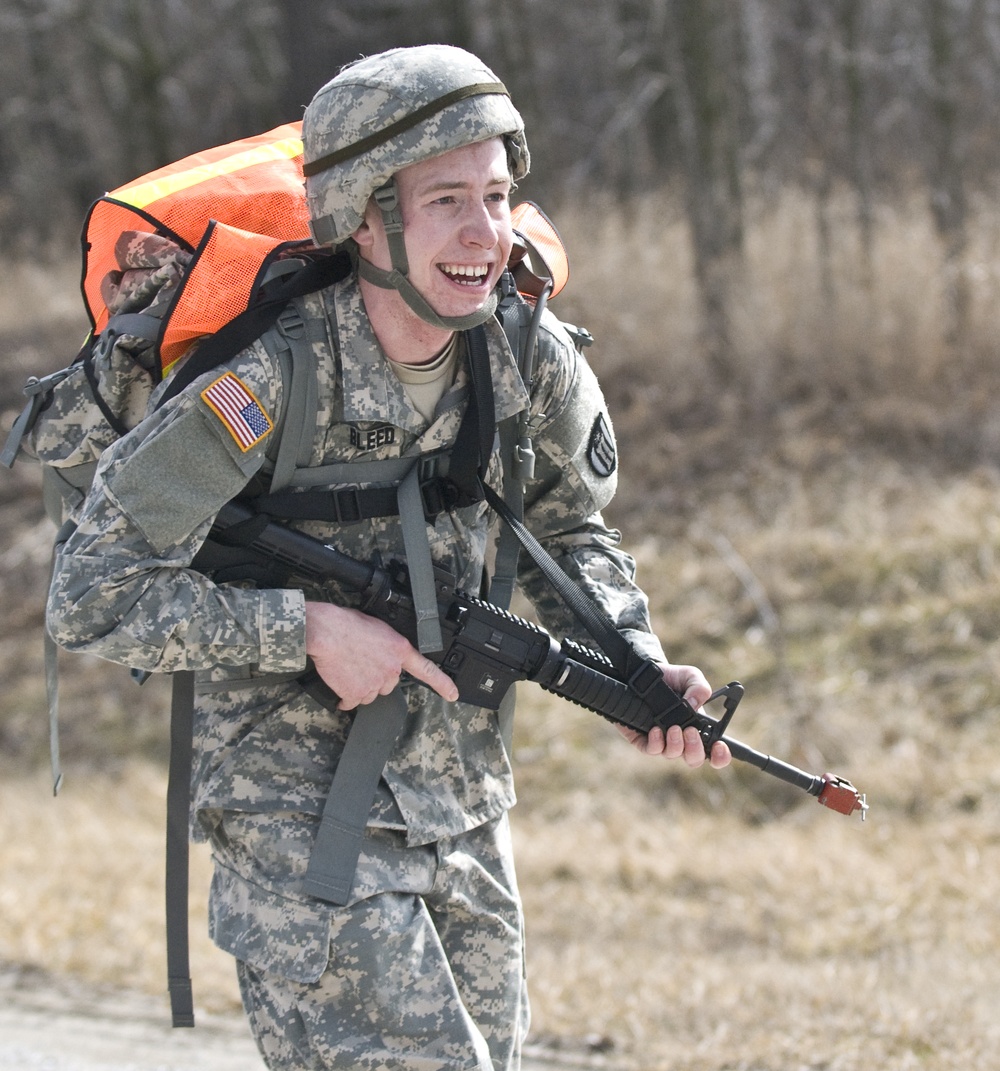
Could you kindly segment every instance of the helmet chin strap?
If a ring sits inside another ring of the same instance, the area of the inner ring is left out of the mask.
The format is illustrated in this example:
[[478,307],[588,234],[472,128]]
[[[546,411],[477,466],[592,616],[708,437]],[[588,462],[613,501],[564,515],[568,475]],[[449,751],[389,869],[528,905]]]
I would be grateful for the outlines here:
[[357,254],[356,246],[352,250],[352,257],[356,257],[356,265],[359,276],[379,288],[396,290],[410,309],[421,319],[435,327],[453,331],[465,331],[484,323],[495,314],[499,296],[494,288],[483,307],[467,316],[451,317],[439,315],[413,285],[408,278],[408,262],[403,235],[402,216],[395,182],[393,178],[373,193],[375,200],[381,212],[389,248],[392,269],[387,271],[376,266]]

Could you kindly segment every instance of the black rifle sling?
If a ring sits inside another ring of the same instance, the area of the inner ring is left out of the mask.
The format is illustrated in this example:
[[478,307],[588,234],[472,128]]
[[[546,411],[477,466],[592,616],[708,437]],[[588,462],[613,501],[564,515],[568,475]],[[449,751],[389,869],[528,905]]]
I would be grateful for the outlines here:
[[[478,474],[480,485],[488,503],[517,538],[546,578],[617,669],[627,680],[647,662],[618,630],[609,616],[592,602],[580,588],[572,581],[504,501],[485,481],[485,469],[490,453],[496,420],[489,356],[484,329],[469,333],[470,369],[479,427]],[[533,349],[533,337],[528,345]]]
[[471,383],[467,418],[462,421],[452,452],[452,460],[449,470],[449,478],[473,499],[481,497],[480,485],[485,476],[492,450],[496,431],[495,403],[488,345],[485,329],[480,326],[466,332]]
[[640,680],[633,681],[633,675],[639,671],[648,671],[649,661],[619,632],[611,618],[587,596],[565,572],[493,489],[484,484],[484,491],[487,502],[513,531],[522,545],[539,569],[625,680],[640,690],[645,682]]

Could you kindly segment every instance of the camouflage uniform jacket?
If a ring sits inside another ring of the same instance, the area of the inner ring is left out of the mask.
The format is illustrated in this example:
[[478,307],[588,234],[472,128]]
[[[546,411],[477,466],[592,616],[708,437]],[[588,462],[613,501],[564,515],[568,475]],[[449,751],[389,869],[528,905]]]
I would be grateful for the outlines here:
[[[281,374],[260,341],[162,407],[104,453],[76,530],[58,554],[48,605],[48,627],[59,644],[148,671],[197,670],[194,806],[202,834],[211,831],[221,811],[320,813],[349,725],[349,716],[328,711],[305,694],[294,678],[305,669],[305,598],[330,597],[330,592],[217,584],[189,567],[220,506],[241,491],[264,463],[268,421],[281,413]],[[537,466],[525,500],[526,523],[561,563],[649,654],[663,658],[649,627],[646,600],[633,581],[634,562],[617,548],[619,534],[604,525],[599,511],[613,495],[616,478],[610,426],[596,379],[560,323],[547,312],[542,325],[531,403]],[[415,411],[376,343],[354,278],[301,300],[300,311],[311,326],[321,406],[309,466],[423,453],[450,446],[465,408],[468,380],[464,366],[441,400],[430,427]],[[499,815],[515,801],[510,767],[493,712],[444,701],[423,685],[404,681],[410,718],[383,776],[371,824],[403,828],[411,846],[466,831]],[[427,530],[433,559],[451,569],[459,587],[478,592],[493,514],[482,503],[442,513]],[[384,562],[403,556],[399,518],[389,517],[342,525],[300,521],[299,525],[357,558]],[[522,409],[529,400],[502,332],[492,319],[487,327],[498,421]],[[208,388],[226,374],[237,378],[265,415],[241,440],[212,403]],[[557,636],[579,635],[579,627],[531,565],[523,561],[519,582],[546,626]],[[488,481],[497,488],[502,481],[499,457],[492,457]]]

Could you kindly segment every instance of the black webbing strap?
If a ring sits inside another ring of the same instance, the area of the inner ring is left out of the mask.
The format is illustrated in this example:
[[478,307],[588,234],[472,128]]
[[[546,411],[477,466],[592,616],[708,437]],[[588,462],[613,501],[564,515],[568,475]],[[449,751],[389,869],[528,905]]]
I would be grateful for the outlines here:
[[[548,289],[543,288],[533,310],[519,294],[511,273],[505,272],[501,280],[502,295],[496,315],[506,337],[529,398],[527,409],[506,419],[498,427],[503,463],[503,498],[514,516],[523,521],[524,486],[534,475],[534,455],[529,433],[530,401],[533,386],[534,354],[538,326],[547,302]],[[489,585],[489,602],[506,609],[510,606],[516,581],[520,543],[509,526],[503,526],[497,541],[493,572]]]
[[[407,705],[401,689],[397,687],[388,696],[379,696],[374,702],[357,708],[344,750],[338,762],[324,808],[317,837],[312,850],[303,888],[306,893],[325,901],[340,905],[346,904],[350,897],[365,830],[382,771],[402,730],[407,714]],[[307,688],[314,697],[323,702],[321,695]]]
[[193,737],[194,672],[182,671],[173,675],[170,740],[170,753],[167,798],[166,859],[166,932],[168,981],[173,1027],[194,1027],[193,997],[189,961],[188,926],[189,826]]
[[399,515],[396,486],[380,487],[348,487],[313,489],[300,489],[267,493],[253,500],[253,508],[276,518],[284,519],[317,520],[343,524],[356,523],[364,520]]
[[467,413],[460,427],[452,450],[449,477],[458,488],[471,492],[474,487],[473,498],[481,497],[479,485],[484,478],[492,451],[496,428],[495,403],[487,337],[484,327],[481,325],[466,332],[471,387]]
[[[254,498],[251,503],[254,509],[276,519],[285,520],[320,520],[332,523],[345,524],[400,515],[397,484],[378,487],[357,487],[353,486],[317,489],[299,489],[269,493]],[[466,506],[482,500],[482,494],[468,499],[448,476],[436,476],[419,482],[422,514],[430,521],[443,511],[459,506]]]
[[345,277],[350,272],[350,263],[346,254],[338,253],[309,261],[298,271],[279,277],[262,289],[263,297],[203,341],[174,374],[158,402],[158,407],[175,396],[201,375],[233,357],[249,346],[277,321],[278,316],[291,300],[325,288]]

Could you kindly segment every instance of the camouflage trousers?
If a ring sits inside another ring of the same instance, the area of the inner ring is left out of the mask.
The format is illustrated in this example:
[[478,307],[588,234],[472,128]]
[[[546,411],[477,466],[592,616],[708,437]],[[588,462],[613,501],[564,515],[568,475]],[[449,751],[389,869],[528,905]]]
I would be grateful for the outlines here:
[[462,835],[407,849],[402,832],[369,829],[350,904],[342,908],[296,894],[315,833],[316,819],[305,815],[228,813],[213,838],[216,868],[211,899],[212,934],[219,946],[234,954],[246,1014],[259,1049],[270,1071],[516,1071],[528,1020],[523,948],[523,921],[513,868],[507,816]]

